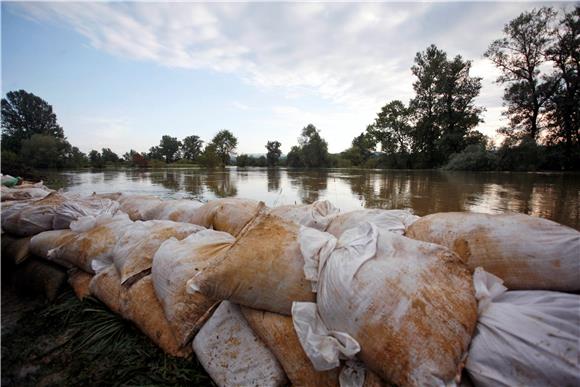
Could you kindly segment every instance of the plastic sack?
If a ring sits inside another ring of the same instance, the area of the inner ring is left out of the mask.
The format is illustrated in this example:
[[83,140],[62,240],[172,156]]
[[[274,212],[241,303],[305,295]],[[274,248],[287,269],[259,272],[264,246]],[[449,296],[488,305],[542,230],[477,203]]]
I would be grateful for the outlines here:
[[19,179],[19,178],[11,176],[12,175],[1,175],[0,180],[1,178],[1,185],[4,186],[10,187],[14,186],[18,183]]
[[[45,259],[49,259],[49,251],[67,243],[74,239],[76,234],[68,228],[63,230],[53,230],[42,232],[33,236],[30,240],[30,252],[37,256]],[[58,264],[70,268],[74,266],[71,263],[53,258],[53,261]]]
[[144,215],[145,220],[169,220],[177,222],[190,222],[199,208],[204,204],[196,200],[180,199],[178,200],[164,200],[149,210]]
[[478,267],[474,274],[474,283],[479,304],[479,320],[470,347],[466,365],[466,369],[476,386],[580,386],[579,342],[580,336],[580,295],[543,291],[508,291],[502,284],[502,280]]
[[70,227],[70,223],[84,216],[99,216],[108,215],[113,216],[119,210],[119,203],[108,199],[82,198],[72,200],[66,200],[56,209],[52,226],[53,229],[64,229]]
[[283,370],[273,354],[254,333],[241,313],[239,306],[224,300],[219,306],[211,317],[201,329],[193,341],[193,349],[199,361],[215,383],[220,387],[233,386],[284,386],[288,383]]
[[269,214],[266,210],[252,222],[237,239],[236,243],[229,249],[223,258],[212,262],[207,268],[200,272],[188,282],[188,291],[198,291],[210,298],[218,300],[229,300],[235,303],[261,310],[290,315],[293,301],[315,301],[310,282],[304,276],[304,262],[298,241],[300,225]]
[[154,290],[151,276],[149,275],[140,279],[128,288],[121,286],[121,315],[132,322],[147,336],[166,353],[175,356],[183,357],[192,352],[190,347],[181,348],[164,314],[162,307],[157,298]]
[[343,232],[351,228],[356,227],[363,222],[374,223],[379,229],[396,233],[404,236],[406,228],[420,218],[407,210],[362,209],[364,210],[357,210],[341,214],[333,218],[325,231],[339,238]]
[[[293,318],[297,333],[305,351],[318,370],[333,368],[341,357],[352,358],[357,350],[353,340],[361,347],[356,356],[371,370],[386,381],[401,386],[442,385],[453,381],[459,373],[477,318],[477,312],[471,275],[458,256],[445,247],[413,240],[388,231],[381,230],[373,223],[365,222],[344,232],[332,254],[313,258],[322,266],[318,280],[317,307],[293,307]],[[331,238],[329,234],[319,233]],[[307,262],[311,257],[305,256]]]
[[257,216],[259,212],[264,206],[263,202],[258,202],[254,200],[238,198],[224,198],[210,201],[204,204],[195,211],[190,218],[184,221],[221,231],[227,232],[236,237],[248,223]]
[[1,252],[4,257],[8,257],[12,260],[14,264],[19,264],[26,260],[31,254],[30,247],[30,237],[18,238],[13,237],[7,234],[3,234],[1,238]]
[[89,284],[89,288],[90,294],[99,300],[109,308],[113,312],[117,314],[121,314],[121,298],[122,288],[119,276],[114,266],[111,265],[96,273]]
[[126,214],[122,213],[114,216],[88,217],[82,218],[70,225],[76,235],[67,242],[53,249],[48,252],[48,258],[51,260],[66,262],[89,273],[94,273],[101,267],[106,267],[113,263],[113,250],[119,240],[133,223]]
[[502,214],[496,215],[473,213],[438,213],[423,217],[412,225],[406,235],[412,238],[446,246],[455,251],[472,270],[480,266],[488,272],[501,277],[509,289],[576,291],[580,291],[580,232],[573,229],[545,219],[521,214]]
[[211,230],[202,230],[182,240],[170,239],[164,242],[157,251],[153,259],[152,276],[156,294],[165,312],[166,317],[173,329],[175,335],[181,345],[188,342],[204,323],[216,302],[197,292],[190,294],[186,292],[186,284],[189,279],[202,270],[211,262],[222,257],[229,247],[235,242],[235,238],[228,233]]
[[325,231],[332,219],[341,211],[326,199],[322,201],[316,201],[312,204],[294,205],[286,205],[272,208],[271,213],[285,219],[293,221],[301,225],[314,228],[323,231]]
[[150,195],[132,195],[122,194],[117,199],[120,204],[120,210],[128,214],[129,218],[134,221],[141,220],[146,220],[145,214],[153,209],[163,201],[158,197]]
[[81,300],[89,296],[90,292],[89,286],[92,279],[95,276],[75,268],[73,268],[68,270],[67,274],[68,276],[68,283],[72,288],[77,298]]
[[170,221],[155,220],[151,221],[137,221],[129,225],[117,242],[113,250],[112,255],[114,264],[120,276],[122,285],[132,278],[142,273],[151,269],[153,258],[157,250],[162,243],[170,238],[182,239],[193,233],[198,232],[205,229],[203,227],[186,223],[181,223]]
[[0,197],[2,202],[7,201],[18,201],[32,199],[40,199],[45,197],[52,192],[43,188],[35,187],[12,188],[4,187],[4,185],[1,189],[1,193]]

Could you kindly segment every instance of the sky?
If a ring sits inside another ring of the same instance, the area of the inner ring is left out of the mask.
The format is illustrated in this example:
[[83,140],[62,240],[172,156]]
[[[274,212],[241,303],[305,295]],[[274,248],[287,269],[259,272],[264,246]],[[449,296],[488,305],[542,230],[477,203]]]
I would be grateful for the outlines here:
[[302,128],[313,123],[328,142],[330,153],[339,152],[349,147],[352,139],[373,122],[380,107],[396,98],[406,103],[413,96],[411,68],[415,54],[434,43],[451,57],[458,54],[473,62],[471,75],[483,77],[481,92],[476,104],[486,108],[479,130],[493,138],[505,122],[501,115],[503,87],[495,83],[499,71],[482,56],[489,44],[501,36],[503,26],[522,12],[543,5],[539,3],[462,3],[209,3],[1,2],[2,96],[9,91],[23,89],[39,96],[51,104],[69,141],[84,152],[108,147],[121,155],[130,149],[146,151],[166,134],[182,139],[189,135],[197,135],[207,142],[221,129],[229,129],[238,139],[237,153],[264,153],[266,141],[280,140],[284,154],[296,143]]

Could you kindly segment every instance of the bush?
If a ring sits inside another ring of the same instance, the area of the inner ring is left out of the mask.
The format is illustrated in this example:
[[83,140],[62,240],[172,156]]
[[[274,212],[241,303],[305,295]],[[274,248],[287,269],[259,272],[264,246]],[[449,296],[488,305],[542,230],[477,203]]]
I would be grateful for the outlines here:
[[451,155],[449,162],[442,168],[446,170],[463,170],[482,171],[495,170],[497,166],[497,157],[491,152],[486,150],[482,144],[468,145],[462,152]]
[[503,144],[498,152],[498,169],[502,170],[523,171],[537,171],[544,163],[544,154],[541,147],[539,147],[533,139],[525,138],[518,144],[514,146],[508,140]]

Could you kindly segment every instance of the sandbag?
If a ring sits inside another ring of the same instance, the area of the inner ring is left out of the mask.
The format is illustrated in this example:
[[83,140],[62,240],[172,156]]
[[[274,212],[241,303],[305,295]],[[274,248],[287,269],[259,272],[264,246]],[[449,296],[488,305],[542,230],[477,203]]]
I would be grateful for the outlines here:
[[312,204],[294,205],[285,205],[272,208],[271,213],[282,218],[293,221],[301,225],[314,228],[323,231],[325,231],[332,219],[341,211],[326,199],[321,201],[316,201]]
[[580,386],[579,342],[580,338],[580,295],[548,291],[506,291],[501,279],[478,268],[474,274],[474,283],[479,304],[479,318],[475,333],[472,339],[466,364],[466,368],[476,386]]
[[290,381],[293,386],[339,386],[339,373],[337,369],[319,372],[314,369],[309,359],[302,348],[294,329],[291,317],[269,312],[243,307],[241,309],[242,313],[249,325],[257,336],[261,339],[275,356],[281,365]]
[[356,227],[363,222],[367,222],[374,223],[379,229],[396,233],[404,236],[406,228],[415,222],[419,217],[406,210],[361,209],[341,214],[333,218],[326,230],[329,233],[339,239],[343,232],[351,228]]
[[69,285],[71,286],[76,296],[80,300],[82,300],[90,295],[90,291],[89,286],[92,279],[94,275],[85,272],[79,269],[73,268],[67,271]]
[[0,196],[2,202],[7,201],[18,201],[30,199],[40,199],[45,197],[51,193],[52,191],[43,188],[35,187],[18,187],[10,188],[2,186]]
[[264,207],[264,203],[249,199],[235,198],[223,198],[210,201],[206,203],[193,212],[191,218],[182,220],[195,224],[221,231],[227,232],[236,237],[248,223],[257,216],[258,212]]
[[[71,229],[65,229],[61,230],[55,230],[45,231],[35,235],[30,240],[30,252],[37,256],[45,259],[49,259],[49,251],[67,243],[74,239],[76,234]],[[60,265],[71,269],[73,266],[70,262],[64,261],[54,257],[50,260]]]
[[49,260],[64,261],[89,273],[94,273],[99,266],[105,267],[113,263],[113,251],[117,243],[120,239],[133,223],[126,214],[121,213],[114,216],[84,217],[71,224],[71,228],[76,235],[68,241],[49,251],[48,256]]
[[98,194],[94,192],[91,196],[92,198],[103,199],[109,199],[113,201],[117,201],[118,202],[120,198],[123,194],[120,192],[106,193],[102,193]]
[[121,313],[121,300],[122,288],[119,276],[114,266],[111,265],[95,274],[89,284],[89,288],[90,294],[99,300],[109,308],[113,312],[120,315]]
[[[443,385],[453,381],[461,371],[461,365],[477,320],[476,302],[470,273],[457,255],[445,247],[413,240],[388,231],[379,230],[375,224],[364,222],[357,227],[345,231],[339,239],[335,251],[314,257],[305,257],[306,261],[313,259],[321,265],[317,285],[317,303],[295,303],[292,312],[294,325],[302,345],[317,371],[338,367],[339,353],[351,358],[355,355],[370,369],[387,382],[402,386]],[[332,235],[320,232],[332,240]]]
[[21,263],[25,260],[31,255],[30,246],[30,237],[19,238],[13,237],[7,234],[3,234],[1,240],[1,251],[3,256],[11,259],[13,263],[17,265]]
[[71,222],[81,217],[86,216],[114,215],[118,208],[118,203],[112,201],[107,199],[96,199],[82,198],[76,194],[53,192],[42,199],[29,202],[22,206],[12,206],[4,211],[2,211],[2,228],[12,234],[22,236],[31,236],[48,230],[69,228]]
[[222,259],[215,260],[205,269],[192,278],[188,283],[188,291],[198,291],[210,298],[218,300],[229,300],[235,303],[261,310],[290,315],[293,301],[315,301],[310,282],[304,277],[304,262],[298,241],[300,226],[295,223],[270,214],[265,210],[248,226]]
[[146,220],[145,214],[150,211],[163,201],[158,197],[150,195],[131,195],[123,194],[117,199],[120,204],[120,210],[128,214],[129,218],[134,221],[141,220]]
[[226,301],[220,304],[212,316],[202,328],[193,340],[193,349],[199,361],[215,383],[220,387],[231,386],[284,386],[287,382],[284,372],[275,357],[258,337],[254,333],[242,315],[239,306]]
[[1,183],[2,186],[11,187],[15,186],[19,181],[19,179],[18,177],[14,177],[10,175],[1,175],[0,179]]
[[159,248],[153,258],[152,275],[155,292],[163,308],[167,318],[179,343],[183,345],[190,341],[209,316],[210,310],[216,302],[197,292],[190,294],[186,291],[186,284],[188,280],[206,267],[211,262],[222,257],[230,246],[235,242],[235,238],[228,233],[204,229],[182,240],[170,239],[164,242]]
[[181,348],[174,335],[164,314],[162,307],[155,294],[151,276],[149,275],[142,278],[128,288],[121,286],[121,315],[132,322],[147,336],[166,353],[173,356],[185,357],[189,353],[191,353],[191,347],[188,346]]
[[52,301],[56,298],[61,288],[66,281],[66,273],[58,266],[32,257],[16,267],[11,277],[11,280],[18,293],[37,296],[44,296],[47,300]]
[[478,266],[483,267],[486,271],[502,278],[509,289],[575,291],[580,291],[580,232],[549,220],[522,214],[500,214],[496,215],[473,213],[437,213],[422,218],[409,227],[407,235],[412,238],[446,246],[455,251],[473,271]]
[[160,220],[154,220],[150,221],[137,221],[129,225],[124,232],[122,237],[119,238],[113,250],[112,255],[114,264],[120,276],[122,285],[135,276],[143,272],[151,269],[153,257],[161,244],[165,241],[172,237],[180,240],[193,233],[204,230],[203,227],[191,224]]
[[194,218],[197,211],[204,203],[195,200],[183,199],[177,200],[164,200],[149,210],[144,215],[145,220],[169,220],[177,222],[190,222],[190,219]]

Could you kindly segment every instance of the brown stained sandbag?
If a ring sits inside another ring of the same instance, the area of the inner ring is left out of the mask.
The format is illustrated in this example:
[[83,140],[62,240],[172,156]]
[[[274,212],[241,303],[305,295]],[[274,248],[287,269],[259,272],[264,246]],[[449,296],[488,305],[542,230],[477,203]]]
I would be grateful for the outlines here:
[[50,301],[53,301],[66,280],[66,272],[58,266],[32,257],[16,267],[11,279],[14,286],[19,293],[31,295],[41,295]]
[[117,314],[121,314],[121,298],[122,288],[119,276],[113,265],[110,265],[109,267],[94,275],[89,284],[89,288],[90,294],[102,302],[113,312]]
[[20,238],[11,236],[7,234],[3,234],[1,238],[2,242],[2,255],[6,258],[10,258],[16,266],[21,263],[27,259],[31,254],[30,247],[30,243],[31,237],[26,237]]
[[259,212],[264,206],[264,202],[258,202],[254,200],[238,198],[224,198],[210,201],[202,206],[192,214],[191,218],[184,221],[221,231],[227,232],[234,236],[238,236],[243,229],[250,221],[256,217]]
[[68,270],[68,284],[72,287],[75,294],[79,300],[82,300],[90,295],[90,291],[89,286],[92,279],[95,276],[78,269],[74,268]]
[[423,217],[410,226],[406,235],[411,238],[445,246],[456,252],[472,271],[479,266],[504,280],[505,285],[511,289],[574,291],[580,291],[580,232],[573,229],[545,219],[521,214],[495,214],[465,213],[438,213]]
[[314,302],[316,298],[310,283],[304,276],[304,262],[298,240],[298,234],[301,226],[263,211],[244,231],[222,259],[215,261],[188,282],[189,291],[198,291],[210,298],[218,300],[229,300],[238,304],[262,310],[290,315],[293,301],[305,301]]
[[241,310],[244,317],[256,335],[261,339],[277,358],[293,386],[310,386],[315,387],[319,386],[323,387],[338,386],[339,382],[338,377],[339,373],[338,369],[320,372],[314,369],[310,360],[305,353],[295,332],[291,317],[269,312],[242,307]]
[[144,215],[145,220],[169,220],[177,222],[189,222],[193,218],[200,207],[203,206],[203,203],[195,200],[185,199],[178,199],[174,200],[164,200],[148,211]]
[[131,321],[147,336],[166,353],[173,356],[186,357],[191,351],[191,346],[181,347],[172,331],[166,318],[161,305],[155,294],[152,282],[152,277],[148,275],[139,280],[128,288],[122,287],[121,296],[121,313],[123,317]]
[[70,267],[74,266],[68,262],[57,259],[49,259],[49,251],[67,243],[74,239],[75,233],[69,229],[65,229],[63,230],[53,230],[42,232],[32,237],[30,241],[30,249],[31,253],[39,257],[50,260],[62,266],[70,268]]
[[150,195],[130,195],[122,194],[117,200],[120,204],[120,210],[128,214],[130,219],[134,221],[141,220],[146,220],[146,213],[154,208],[163,201],[158,197]]
[[293,205],[285,205],[272,208],[271,213],[285,219],[290,220],[302,225],[324,231],[335,216],[339,214],[340,210],[333,205],[329,200],[319,200],[311,204]]

